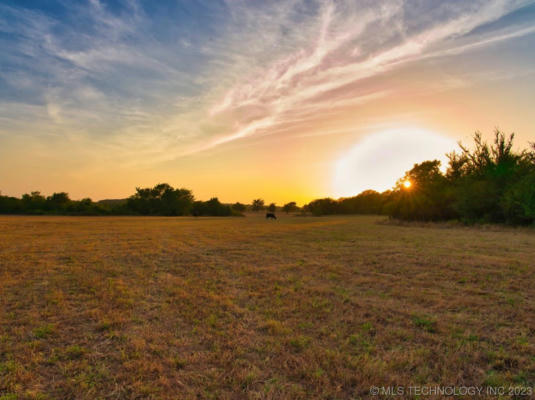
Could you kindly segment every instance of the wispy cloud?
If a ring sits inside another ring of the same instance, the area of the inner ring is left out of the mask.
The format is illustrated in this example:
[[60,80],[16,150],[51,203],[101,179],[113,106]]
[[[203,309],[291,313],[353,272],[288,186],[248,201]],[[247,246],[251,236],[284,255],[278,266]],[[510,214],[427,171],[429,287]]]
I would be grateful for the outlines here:
[[[534,26],[525,27],[506,34],[488,35],[483,41],[475,38],[463,45],[451,48],[443,47],[451,44],[479,26],[491,22],[524,5],[519,2],[494,1],[475,4],[465,7],[461,4],[453,10],[451,17],[446,20],[435,19],[431,24],[409,33],[403,24],[403,3],[376,3],[376,7],[369,9],[363,8],[356,14],[348,13],[347,5],[337,2],[327,2],[321,9],[321,18],[315,22],[317,34],[311,40],[310,46],[267,66],[257,78],[238,83],[223,96],[222,101],[210,110],[211,117],[224,112],[247,114],[247,109],[264,110],[266,115],[260,114],[246,125],[211,143],[215,145],[253,134],[260,129],[265,130],[271,128],[276,131],[276,126],[283,123],[289,115],[305,111],[315,114],[360,98],[362,93],[354,83],[378,76],[403,64],[434,56],[456,54],[498,41],[533,33]],[[369,48],[369,35],[381,38],[375,47]],[[363,98],[373,100],[374,96],[367,92]],[[384,31],[386,25],[394,28]]]
[[[38,9],[0,5],[0,30],[9,37],[0,42],[2,48],[0,134],[5,138],[9,132],[33,129],[33,125],[23,123],[29,106],[38,111],[40,131],[73,136],[86,148],[95,148],[95,154],[101,154],[103,148],[114,152],[118,163],[153,163],[192,154],[253,136],[305,134],[302,130],[313,125],[319,116],[343,109],[358,113],[361,106],[396,94],[396,88],[381,84],[381,76],[404,66],[433,58],[452,57],[535,32],[533,21],[523,21],[519,24],[473,32],[529,4],[525,1],[490,0],[445,2],[436,1],[420,13],[410,1],[342,1],[298,0],[259,2],[236,0],[194,6],[194,2],[154,4],[151,8],[132,0],[115,9],[106,1],[92,0],[85,3],[67,4],[68,12],[61,15]],[[453,77],[441,87],[463,85],[464,79]],[[328,132],[339,129],[325,127]]]

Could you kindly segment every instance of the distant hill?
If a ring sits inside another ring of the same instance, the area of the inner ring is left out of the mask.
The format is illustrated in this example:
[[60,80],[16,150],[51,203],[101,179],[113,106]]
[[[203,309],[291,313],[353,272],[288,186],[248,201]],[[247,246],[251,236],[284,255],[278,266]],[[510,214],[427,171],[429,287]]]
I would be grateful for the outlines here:
[[124,199],[105,199],[97,201],[97,204],[110,207],[117,206],[121,205],[126,204],[127,200],[126,198]]

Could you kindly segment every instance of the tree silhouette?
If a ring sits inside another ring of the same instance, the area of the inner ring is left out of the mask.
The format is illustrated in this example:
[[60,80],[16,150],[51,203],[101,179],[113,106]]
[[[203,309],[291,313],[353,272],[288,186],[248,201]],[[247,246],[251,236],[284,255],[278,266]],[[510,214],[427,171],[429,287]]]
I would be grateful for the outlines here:
[[245,211],[246,210],[246,206],[243,204],[239,202],[236,202],[236,203],[232,205],[232,209],[236,211],[237,212],[241,213]]
[[193,214],[197,216],[204,216],[202,215],[211,216],[228,216],[232,214],[232,211],[230,206],[222,204],[217,198],[212,198],[206,202],[200,201],[196,201],[193,206]]
[[288,213],[297,211],[298,208],[295,201],[294,203],[292,200],[292,202],[286,203],[282,208],[283,211],[288,214]]
[[252,204],[251,209],[256,212],[260,211],[264,209],[264,200],[259,198],[260,199],[257,199],[253,200]]
[[128,199],[127,204],[128,209],[136,213],[144,215],[164,215],[171,216],[188,215],[192,209],[194,197],[189,189],[175,189],[168,184],[163,183],[157,185],[152,188],[136,188],[136,193]]

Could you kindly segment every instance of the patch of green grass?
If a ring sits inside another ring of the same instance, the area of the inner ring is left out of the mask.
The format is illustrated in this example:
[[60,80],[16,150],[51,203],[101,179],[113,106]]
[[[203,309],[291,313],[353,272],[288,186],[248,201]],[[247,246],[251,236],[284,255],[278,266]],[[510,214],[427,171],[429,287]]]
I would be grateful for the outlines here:
[[361,329],[366,332],[373,332],[374,329],[372,323],[368,322],[366,322],[361,325]]
[[50,324],[45,324],[33,330],[33,334],[36,338],[43,339],[47,338],[49,336],[54,333],[55,329],[54,325]]
[[525,371],[520,371],[520,372],[512,377],[513,382],[520,385],[527,386],[529,385],[529,374]]
[[528,345],[530,341],[529,341],[528,337],[524,336],[520,336],[515,339],[516,343],[522,346],[524,346]]
[[413,318],[413,322],[417,327],[422,329],[427,332],[432,333],[436,333],[437,331],[437,324],[436,320],[423,316],[414,316]]
[[78,345],[71,345],[65,349],[65,356],[69,359],[78,359],[82,357],[86,352],[86,349]]
[[513,306],[517,305],[520,301],[520,300],[521,299],[510,296],[508,297],[506,297],[506,301],[509,305]]
[[506,386],[507,382],[505,378],[499,373],[493,370],[489,370],[483,382],[484,387],[485,386],[494,387],[499,387]]
[[217,315],[213,314],[212,314],[207,318],[207,322],[210,327],[215,328],[216,328],[218,323],[218,319]]
[[471,334],[467,336],[466,339],[469,342],[475,342],[479,341],[479,337],[476,335]]
[[348,341],[352,346],[356,348],[357,351],[367,354],[371,352],[372,351],[374,347],[370,339],[364,335],[360,333],[358,334],[353,334],[349,336]]
[[6,375],[15,371],[16,365],[14,361],[12,360],[7,360],[9,361],[1,362],[0,363],[0,376],[5,375]]
[[289,340],[289,344],[295,352],[300,352],[307,348],[310,344],[312,340],[308,337],[303,335],[300,335],[296,337]]

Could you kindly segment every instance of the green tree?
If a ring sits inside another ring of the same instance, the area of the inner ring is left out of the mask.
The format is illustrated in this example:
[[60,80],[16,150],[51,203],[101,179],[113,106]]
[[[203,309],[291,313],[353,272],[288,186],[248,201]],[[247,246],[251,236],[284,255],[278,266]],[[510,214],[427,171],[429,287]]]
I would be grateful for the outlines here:
[[394,217],[402,219],[427,220],[434,220],[447,219],[454,216],[454,212],[452,208],[452,197],[446,177],[440,172],[440,161],[434,160],[432,161],[426,161],[415,165],[410,171],[406,172],[403,178],[399,179],[394,190],[395,194],[388,207],[389,214]]
[[224,205],[217,198],[213,198],[205,202],[201,201],[196,201],[193,206],[193,214],[197,216],[228,216],[232,215],[232,211],[230,206]]
[[292,201],[293,202],[286,203],[282,208],[283,211],[288,214],[288,213],[297,211],[298,209],[296,202]]
[[533,170],[533,164],[534,152],[525,150],[519,153],[513,151],[514,134],[506,135],[498,129],[494,131],[494,142],[490,145],[483,141],[480,131],[474,134],[474,146],[472,150],[460,144],[461,150],[459,154],[453,153],[449,155],[450,163],[446,176],[455,188],[455,199],[454,206],[461,218],[466,221],[505,222],[514,217],[511,213],[515,214],[515,199],[519,200],[519,187],[512,189],[520,181]]
[[22,197],[22,207],[25,212],[39,214],[43,213],[52,206],[48,206],[46,198],[38,191],[34,191],[29,194],[24,194]]
[[236,202],[236,203],[232,205],[232,209],[239,213],[244,213],[242,212],[246,211],[246,206],[243,204],[239,202]]
[[366,190],[353,197],[339,199],[339,212],[345,214],[379,214],[383,213],[383,209],[387,193],[383,194],[372,190]]
[[535,171],[528,174],[523,177],[510,187],[504,195],[502,202],[502,205],[507,222],[514,224],[521,224],[526,225],[535,223]]
[[67,193],[65,192],[57,192],[46,198],[46,202],[45,204],[46,208],[55,212],[60,213],[64,212],[71,201]]
[[264,209],[264,200],[259,198],[260,199],[257,199],[253,200],[252,204],[251,209],[256,212],[260,211]]
[[156,185],[152,188],[136,188],[136,193],[127,200],[127,208],[135,213],[143,215],[160,215],[173,216],[188,215],[192,208],[194,199],[190,190],[186,189],[176,189],[165,183]]
[[[483,139],[481,133],[475,132],[472,150],[460,144],[461,151],[448,154],[449,164],[445,176],[440,171],[438,161],[427,161],[416,165],[400,180],[389,198],[386,210],[393,217],[405,219],[433,220],[459,218],[467,222],[503,222],[528,224],[534,222],[535,174],[535,144],[530,149],[517,152],[513,150],[514,134],[507,135],[496,129],[493,143],[489,145]],[[403,184],[407,181],[412,182],[412,186],[405,188]]]
[[330,198],[326,198],[322,199],[318,199],[311,202],[305,206],[305,209],[313,214],[313,215],[318,216],[325,215],[338,214],[340,210],[339,204],[337,201]]

